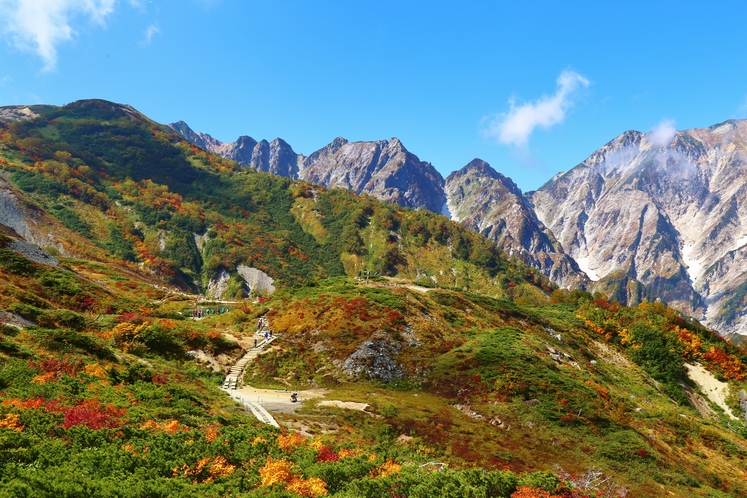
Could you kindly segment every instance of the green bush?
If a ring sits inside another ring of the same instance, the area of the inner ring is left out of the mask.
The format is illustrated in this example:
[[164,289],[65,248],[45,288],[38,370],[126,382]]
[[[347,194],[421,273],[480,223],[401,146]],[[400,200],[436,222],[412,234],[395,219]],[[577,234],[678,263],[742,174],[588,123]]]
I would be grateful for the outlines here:
[[8,249],[0,248],[0,268],[13,274],[25,276],[33,276],[36,272],[36,266],[26,258]]

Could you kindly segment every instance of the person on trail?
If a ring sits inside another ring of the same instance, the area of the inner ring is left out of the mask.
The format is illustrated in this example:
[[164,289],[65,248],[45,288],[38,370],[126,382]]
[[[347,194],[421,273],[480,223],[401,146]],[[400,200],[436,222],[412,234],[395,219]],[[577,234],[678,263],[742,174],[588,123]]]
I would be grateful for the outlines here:
[[268,332],[265,332],[264,336],[265,338],[265,340],[267,340],[269,336],[268,337]]
[[257,340],[258,339],[254,338],[254,348],[258,347],[257,346]]

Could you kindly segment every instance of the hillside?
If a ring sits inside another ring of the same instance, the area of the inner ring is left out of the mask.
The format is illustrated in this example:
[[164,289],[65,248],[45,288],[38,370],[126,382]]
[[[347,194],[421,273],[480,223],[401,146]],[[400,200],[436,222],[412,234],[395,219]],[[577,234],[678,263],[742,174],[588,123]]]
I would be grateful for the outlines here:
[[447,216],[482,234],[495,243],[505,252],[536,268],[558,285],[571,289],[588,283],[588,279],[537,218],[531,205],[512,181],[496,172],[486,163],[477,159],[444,179],[434,167],[406,149],[399,139],[353,142],[340,137],[306,157],[293,151],[286,142],[278,138],[269,143],[265,140],[258,141],[244,135],[235,142],[220,142],[207,134],[193,131],[185,122],[181,121],[168,125],[191,143],[257,171],[266,171],[330,188],[339,187],[414,209],[424,209]]
[[[81,101],[64,107],[36,106],[3,110],[0,128],[0,442],[0,487],[7,496],[177,496],[499,496],[504,498],[611,496],[745,496],[747,353],[661,303],[623,307],[601,294],[556,289],[539,271],[505,255],[494,243],[442,216],[252,170],[197,147],[129,107],[102,101]],[[254,387],[302,392],[302,403],[266,404],[282,429],[263,425],[219,389],[227,369],[251,348],[261,316],[278,338],[248,365],[243,382]],[[212,311],[194,320],[194,309]]]

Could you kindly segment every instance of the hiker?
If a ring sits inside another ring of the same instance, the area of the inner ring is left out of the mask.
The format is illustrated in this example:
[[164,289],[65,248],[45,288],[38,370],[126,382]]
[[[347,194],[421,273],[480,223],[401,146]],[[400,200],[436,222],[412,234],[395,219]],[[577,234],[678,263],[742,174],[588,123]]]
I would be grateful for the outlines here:
[[254,348],[258,347],[257,346],[257,338],[254,338]]
[[268,332],[265,332],[264,336],[266,341],[267,339],[268,341]]

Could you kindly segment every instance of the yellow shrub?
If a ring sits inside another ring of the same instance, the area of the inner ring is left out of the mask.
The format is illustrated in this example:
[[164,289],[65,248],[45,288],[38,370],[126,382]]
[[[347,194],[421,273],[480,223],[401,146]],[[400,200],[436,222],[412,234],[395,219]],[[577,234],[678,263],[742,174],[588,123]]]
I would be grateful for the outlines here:
[[46,372],[46,373],[35,376],[31,381],[32,383],[39,384],[45,384],[55,379],[56,376],[55,372]]
[[308,479],[303,479],[294,477],[290,482],[286,488],[287,491],[295,493],[305,497],[311,498],[321,496],[326,496],[328,492],[326,484],[322,479],[313,477]]
[[396,463],[393,459],[388,459],[381,465],[370,472],[370,478],[378,478],[387,476],[394,473],[398,473],[401,469],[401,465]]
[[93,363],[85,366],[84,369],[84,373],[92,377],[105,378],[106,374],[103,368],[97,363]]
[[0,428],[5,428],[12,429],[18,431],[22,431],[24,428],[24,426],[20,424],[20,418],[19,414],[9,413],[2,419],[0,419]]

